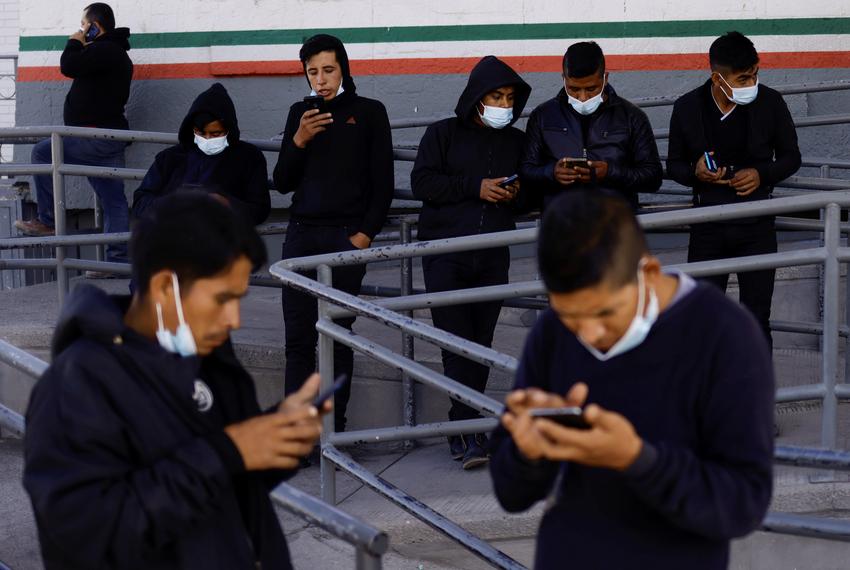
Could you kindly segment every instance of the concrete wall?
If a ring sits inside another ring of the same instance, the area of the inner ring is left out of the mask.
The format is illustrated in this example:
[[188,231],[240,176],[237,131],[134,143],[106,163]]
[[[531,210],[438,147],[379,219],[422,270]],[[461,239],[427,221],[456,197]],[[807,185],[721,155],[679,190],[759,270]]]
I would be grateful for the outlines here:
[[[850,6],[828,0],[813,0],[802,5],[789,0],[747,3],[726,0],[700,5],[651,0],[626,0],[621,3],[597,3],[589,13],[582,2],[551,0],[525,3],[506,0],[435,0],[424,5],[382,0],[321,1],[222,0],[212,3],[195,0],[177,3],[155,0],[148,2],[113,1],[119,24],[131,27],[136,77],[127,111],[133,129],[174,131],[194,96],[215,81],[222,81],[233,94],[246,137],[269,138],[281,131],[289,105],[304,96],[308,89],[296,57],[302,39],[320,30],[334,32],[347,42],[360,93],[384,101],[392,118],[429,117],[450,114],[472,64],[490,52],[507,59],[534,87],[531,106],[552,97],[559,88],[560,55],[571,42],[592,37],[605,49],[613,86],[629,98],[682,93],[700,84],[707,75],[707,48],[715,36],[734,27],[752,36],[763,58],[763,83],[774,85],[817,80],[850,79]],[[59,0],[22,0],[20,94],[16,117],[19,125],[62,124],[62,103],[69,84],[58,72],[58,59],[67,37],[77,26],[82,6]],[[806,155],[847,157],[850,135],[845,127],[828,127],[800,132]],[[850,111],[850,97],[845,93],[789,97],[793,113],[798,116]],[[152,145],[135,145],[128,150],[128,166],[147,167],[158,148]],[[87,207],[92,192],[78,185],[70,194],[70,207]],[[417,143],[422,130],[395,131],[395,144]],[[650,111],[654,127],[666,128],[670,108]],[[397,185],[408,186],[409,165],[397,164]],[[22,147],[19,160],[29,153]],[[268,155],[271,168],[276,157]]]

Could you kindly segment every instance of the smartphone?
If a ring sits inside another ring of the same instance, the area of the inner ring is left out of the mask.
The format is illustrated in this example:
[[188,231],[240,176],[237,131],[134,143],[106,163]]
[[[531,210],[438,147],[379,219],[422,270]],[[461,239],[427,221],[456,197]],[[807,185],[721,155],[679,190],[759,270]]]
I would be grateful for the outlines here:
[[329,399],[349,381],[349,376],[346,374],[342,374],[337,376],[333,384],[326,390],[315,397],[312,404],[316,409],[321,411],[323,404]]
[[707,151],[704,153],[704,157],[707,170],[713,173],[717,173],[718,167],[712,155]]
[[85,40],[88,42],[92,42],[100,34],[100,30],[96,23],[92,22],[88,30],[85,35]]
[[325,108],[324,106],[325,102],[324,98],[318,95],[305,96],[303,100],[307,105],[308,109],[315,109],[322,113],[323,113]]
[[562,426],[575,429],[586,430],[591,429],[591,426],[587,423],[583,417],[583,410],[579,407],[563,407],[559,408],[537,408],[529,411],[530,416],[536,418],[544,418],[554,422]]
[[518,180],[518,174],[515,174],[508,177],[497,185],[500,186],[498,187],[505,188],[510,185],[517,180]]
[[589,168],[588,159],[586,158],[574,158],[566,157],[561,160],[565,163],[565,167],[574,168],[578,167],[585,168]]

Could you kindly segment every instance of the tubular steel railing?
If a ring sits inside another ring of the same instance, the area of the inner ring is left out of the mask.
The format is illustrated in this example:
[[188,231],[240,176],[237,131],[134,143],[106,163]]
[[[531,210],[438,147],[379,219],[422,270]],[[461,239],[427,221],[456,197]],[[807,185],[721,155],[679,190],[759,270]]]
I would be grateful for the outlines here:
[[[516,372],[517,359],[451,334],[397,312],[430,307],[543,294],[544,288],[541,282],[525,282],[474,289],[405,296],[370,302],[331,288],[333,267],[532,243],[536,240],[536,228],[527,229],[283,260],[273,265],[269,271],[285,284],[315,296],[319,302],[319,369],[323,386],[329,386],[333,377],[333,342],[340,342],[351,348],[488,415],[498,417],[504,405],[413,360],[333,323],[332,319],[348,314],[366,317],[484,365],[511,373]],[[788,328],[817,330],[821,335],[823,362],[820,384],[778,389],[777,401],[820,400],[822,404],[821,444],[831,450],[837,445],[837,399],[850,396],[850,367],[845,367],[845,383],[838,384],[841,328],[839,321],[840,289],[839,264],[850,261],[850,248],[841,244],[841,209],[850,207],[850,190],[734,205],[639,215],[643,228],[650,230],[705,222],[823,210],[824,246],[814,248],[674,266],[695,276],[803,265],[823,265],[824,323],[787,323]],[[321,478],[323,499],[335,502],[335,468],[341,469],[423,521],[464,545],[487,562],[499,568],[516,568],[518,563],[466,531],[380,478],[338,451],[336,447],[357,443],[397,441],[493,430],[498,421],[493,417],[470,421],[412,425],[405,413],[405,425],[335,434],[332,420],[326,418],[322,437]],[[772,512],[764,521],[763,530],[782,533],[850,541],[850,522]],[[779,447],[776,460],[800,466],[850,471],[850,453]],[[298,272],[317,270],[317,280],[309,279]],[[412,405],[412,390],[403,395],[403,406]]]
[[[380,570],[382,566],[382,557],[388,551],[389,541],[386,533],[340,510],[283,482],[271,492],[271,499],[280,507],[355,547],[356,551],[355,566],[356,570]],[[5,364],[34,378],[39,378],[47,368],[48,364],[27,352],[0,339],[0,362]],[[0,404],[0,431],[5,430],[18,437],[23,437],[25,430],[25,420],[20,414]]]

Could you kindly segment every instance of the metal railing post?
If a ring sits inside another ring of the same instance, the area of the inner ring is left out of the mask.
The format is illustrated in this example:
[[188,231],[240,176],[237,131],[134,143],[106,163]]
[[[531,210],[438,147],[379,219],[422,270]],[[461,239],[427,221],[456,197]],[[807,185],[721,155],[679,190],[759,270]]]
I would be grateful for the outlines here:
[[356,570],[382,570],[382,564],[381,557],[372,554],[362,548],[357,548],[356,553]]
[[[100,234],[103,230],[103,213],[101,204],[97,194],[93,194],[94,198],[93,209],[95,230]],[[97,244],[95,248],[96,258],[97,261],[104,261],[105,257],[104,252],[105,249],[103,244]]]
[[822,381],[824,388],[824,394],[822,412],[822,430],[821,445],[827,449],[835,449],[837,442],[837,424],[838,402],[835,390],[838,375],[839,355],[839,308],[840,266],[838,258],[838,250],[840,246],[840,225],[841,209],[839,205],[833,203],[826,205],[824,241],[826,250],[824,265],[824,283],[823,352]]
[[[53,132],[51,136],[52,174],[54,209],[54,219],[55,235],[60,236],[66,234],[66,203],[65,199],[64,176],[60,171],[64,163],[64,149],[61,134]],[[57,246],[55,250],[56,260],[56,275],[58,290],[58,297],[60,308],[64,302],[65,297],[69,290],[68,274],[64,264],[67,249],[63,246]]]
[[[415,384],[413,380],[406,372],[402,372],[402,388],[403,420],[404,426],[413,426],[415,422]],[[401,260],[400,279],[400,290],[401,296],[408,296],[413,294],[413,258],[408,257]],[[401,339],[402,343],[402,355],[411,360],[415,359],[414,337],[402,331]],[[401,244],[412,243],[412,223],[404,217],[401,222]],[[413,440],[405,442],[405,447],[409,448],[413,446]],[[413,317],[413,311],[404,311],[405,316]]]
[[[320,331],[318,343],[318,366],[321,379],[321,392],[333,385],[334,375],[334,339]],[[321,453],[320,462],[321,492],[322,499],[329,504],[336,505],[335,479],[335,466]],[[335,432],[334,412],[326,415],[322,418],[323,428],[320,443],[321,449],[324,451],[329,439]],[[319,282],[328,286],[332,286],[332,268],[327,265],[322,265],[317,268],[317,277]],[[329,319],[328,312],[331,306],[329,302],[319,299],[318,304],[318,316],[320,320]]]

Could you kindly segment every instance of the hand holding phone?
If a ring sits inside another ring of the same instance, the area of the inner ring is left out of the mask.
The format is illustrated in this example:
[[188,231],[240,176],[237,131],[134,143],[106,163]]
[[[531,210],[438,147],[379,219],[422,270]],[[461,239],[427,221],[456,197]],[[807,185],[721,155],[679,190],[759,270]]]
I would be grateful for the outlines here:
[[516,181],[517,181],[519,177],[517,173],[508,177],[502,181],[498,183],[498,186],[502,188],[506,188],[511,185]]
[[529,410],[529,416],[533,418],[541,418],[550,420],[564,427],[582,430],[587,430],[592,429],[590,425],[584,418],[582,408],[575,406],[570,407],[550,408],[537,408]]
[[579,168],[583,168],[588,169],[589,167],[588,158],[576,158],[566,157],[562,159],[565,167],[573,169]]
[[101,30],[95,22],[91,22],[89,26],[88,30],[85,34],[85,38],[86,42],[91,42],[95,40],[100,33]]
[[305,96],[303,100],[307,105],[308,109],[317,109],[320,113],[324,111],[324,106],[325,102],[324,98],[318,95]]
[[316,396],[312,402],[312,406],[316,408],[321,414],[325,402],[331,398],[335,393],[348,383],[350,379],[347,374],[342,374],[337,376],[332,385],[327,389]]
[[292,139],[295,146],[302,149],[320,133],[326,130],[333,121],[331,113],[326,112],[325,101],[321,96],[316,95],[304,97],[304,101],[307,105],[307,110],[303,113],[297,130]]

